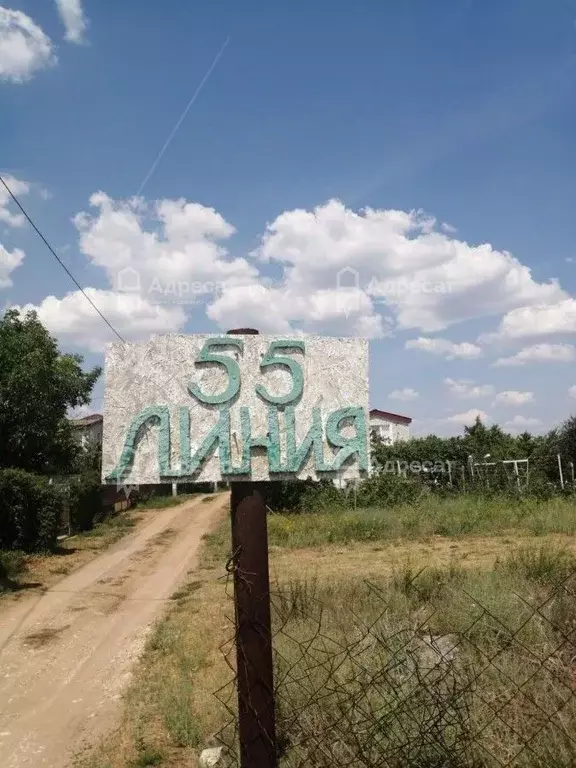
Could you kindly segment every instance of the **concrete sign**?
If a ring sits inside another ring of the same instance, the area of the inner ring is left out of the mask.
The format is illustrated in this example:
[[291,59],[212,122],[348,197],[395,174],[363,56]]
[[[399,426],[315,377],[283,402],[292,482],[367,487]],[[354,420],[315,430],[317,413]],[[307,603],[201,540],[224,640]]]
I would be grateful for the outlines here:
[[106,352],[103,451],[103,483],[150,484],[165,482],[199,482],[225,480],[267,480],[297,478],[353,478],[365,475],[369,465],[368,389],[368,346],[365,340],[309,336],[223,335],[158,335],[146,343],[111,343]]

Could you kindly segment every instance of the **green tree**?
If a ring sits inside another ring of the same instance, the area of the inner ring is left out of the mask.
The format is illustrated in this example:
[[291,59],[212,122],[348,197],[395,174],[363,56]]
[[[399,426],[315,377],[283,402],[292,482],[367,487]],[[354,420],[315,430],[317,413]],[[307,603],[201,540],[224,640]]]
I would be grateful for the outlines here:
[[558,432],[558,451],[565,460],[576,461],[576,415],[571,415],[561,426]]
[[516,458],[517,449],[514,438],[509,434],[504,432],[499,425],[495,424],[489,428],[484,425],[478,416],[475,422],[472,426],[465,426],[463,442],[467,453],[473,456],[475,461],[481,461],[488,453],[491,460],[495,461]]
[[516,451],[518,455],[513,458],[530,458],[536,455],[544,441],[543,436],[535,436],[526,431],[516,436]]
[[64,354],[59,351],[57,344],[32,311],[23,316],[18,310],[8,310],[0,321],[0,468],[18,468],[37,473],[67,471],[74,460],[77,450],[66,415],[68,409],[88,403],[94,386],[101,372],[101,367],[96,367],[87,372],[82,370],[83,359],[80,355]]

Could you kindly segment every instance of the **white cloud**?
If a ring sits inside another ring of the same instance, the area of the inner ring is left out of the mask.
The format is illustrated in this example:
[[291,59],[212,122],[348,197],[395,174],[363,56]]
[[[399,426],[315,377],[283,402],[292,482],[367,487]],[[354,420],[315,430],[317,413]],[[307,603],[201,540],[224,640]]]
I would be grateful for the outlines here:
[[465,412],[453,415],[447,419],[450,422],[462,425],[470,425],[474,423],[478,417],[483,422],[489,421],[489,417],[487,413],[478,409],[473,408]]
[[87,27],[87,22],[83,12],[80,0],[56,0],[56,4],[61,18],[66,30],[65,39],[71,42],[78,43],[84,42],[84,33]]
[[541,421],[539,419],[531,417],[527,417],[520,415],[516,415],[513,419],[506,422],[506,426],[518,429],[524,429],[541,425]]
[[500,358],[492,364],[497,367],[506,366],[522,366],[531,362],[571,362],[575,360],[576,356],[574,347],[566,344],[537,344],[525,348],[513,356],[505,358]]
[[477,358],[483,353],[479,346],[467,342],[455,343],[443,338],[433,338],[419,337],[419,338],[406,341],[405,346],[406,349],[415,349],[444,357],[449,360],[458,359],[473,359]]
[[[184,199],[151,201],[140,198],[116,201],[102,191],[90,196],[91,211],[79,213],[74,219],[79,235],[80,249],[94,266],[102,268],[113,291],[128,288],[119,278],[129,273],[134,278],[131,295],[141,296],[145,306],[159,303],[167,313],[164,319],[170,327],[173,319],[167,308],[178,307],[178,321],[186,316],[185,306],[205,302],[206,315],[224,329],[250,324],[263,332],[294,333],[306,332],[375,338],[391,334],[395,328],[418,327],[435,330],[468,318],[565,298],[557,283],[534,283],[528,270],[508,253],[496,251],[488,245],[471,246],[436,229],[435,221],[419,212],[368,209],[356,213],[335,200],[311,210],[285,211],[269,225],[251,259],[232,257],[226,245],[236,230],[217,210]],[[406,341],[406,349],[418,349],[448,359],[474,359],[483,355],[480,345],[423,336]],[[281,277],[274,282],[260,274],[261,265],[272,260],[281,264]],[[338,272],[347,279],[338,285]]]
[[82,405],[68,410],[67,417],[69,419],[78,419],[83,418],[94,413],[93,406],[89,404],[87,405]]
[[263,332],[292,332],[304,328],[308,331],[374,338],[384,335],[382,317],[371,312],[370,299],[362,292],[341,293],[335,290],[318,290],[307,296],[300,295],[285,286],[274,287],[259,283],[248,285],[227,287],[220,296],[207,309],[207,315],[221,326],[229,328],[249,322]]
[[[240,326],[255,327],[262,332],[275,333],[288,333],[292,332],[291,324],[283,317],[289,312],[280,308],[286,297],[280,292],[260,284],[246,286],[236,286],[228,289],[208,307],[207,312],[208,316],[222,327],[228,329]],[[274,311],[270,311],[273,306]]]
[[57,61],[50,38],[43,31],[30,17],[20,11],[13,10],[0,6],[0,80],[16,83],[22,83],[30,79],[35,72],[52,65]]
[[481,340],[489,342],[503,340],[505,341],[558,334],[572,334],[576,332],[576,299],[568,298],[553,304],[541,304],[529,307],[520,307],[506,314],[502,319],[496,333],[482,335]]
[[534,402],[534,396],[532,392],[524,391],[526,392],[510,390],[498,393],[494,401],[494,404],[509,405],[519,406]]
[[226,250],[217,241],[229,238],[235,230],[214,209],[181,200],[161,200],[149,205],[142,198],[116,202],[100,191],[90,197],[90,204],[98,210],[95,216],[84,213],[78,214],[74,220],[80,235],[80,249],[94,264],[104,269],[112,285],[117,285],[118,273],[128,267],[137,272],[142,294],[150,300],[162,301],[164,295],[168,301],[197,301],[207,294],[211,299],[218,290],[230,285],[249,284],[255,281],[258,272],[243,258],[230,259]]
[[576,399],[576,385],[569,387],[568,393],[569,397],[573,399]]
[[[222,244],[235,230],[216,210],[182,200],[162,200],[153,204],[140,199],[116,201],[100,191],[90,199],[95,215],[80,214],[74,219],[80,234],[80,248],[94,264],[103,268],[114,287],[118,271],[128,266],[138,271],[143,297],[153,300],[149,290],[158,279],[164,288],[171,285],[173,299],[181,282],[217,282],[220,289],[195,296],[197,300],[207,300],[207,315],[225,329],[249,322],[265,332],[312,332],[373,338],[389,335],[394,328],[420,327],[424,330],[437,330],[465,319],[500,312],[535,302],[552,301],[565,295],[555,282],[540,284],[533,281],[528,270],[509,254],[493,250],[490,245],[471,246],[435,229],[435,221],[419,212],[368,209],[356,213],[334,199],[312,211],[287,210],[270,223],[252,255],[257,265],[272,261],[281,264],[282,274],[274,283],[263,278],[254,264],[242,258],[231,258]],[[407,348],[421,349],[451,359],[473,359],[481,356],[481,348],[474,344],[422,338],[407,342]]]
[[400,390],[395,390],[389,394],[389,398],[402,401],[411,401],[416,399],[419,397],[419,393],[413,389],[409,388],[405,388]]
[[438,331],[463,320],[505,312],[521,306],[565,299],[566,295],[555,281],[540,284],[533,280],[530,270],[509,253],[493,249],[489,244],[474,246],[436,230],[435,220],[417,211],[377,210],[371,208],[356,213],[335,199],[310,211],[299,209],[284,212],[271,222],[254,254],[258,260],[279,262],[284,267],[283,288],[294,295],[306,297],[338,285],[338,274],[347,269],[350,285],[367,294],[366,315],[371,318],[378,304],[392,314],[399,329],[419,328],[425,331]]
[[470,399],[479,397],[492,395],[494,392],[494,387],[491,385],[476,385],[473,381],[467,380],[454,380],[450,378],[445,378],[444,383],[448,388],[451,394],[462,399]]
[[[14,227],[22,227],[25,223],[25,217],[20,213],[13,213],[8,209],[11,202],[11,198],[4,185],[0,184],[0,221]],[[4,180],[15,196],[19,197],[28,194],[30,190],[30,184],[24,181],[19,180],[12,176],[6,175]]]
[[[107,342],[118,340],[80,291],[73,291],[61,299],[49,295],[37,306],[30,304],[18,308],[22,311],[35,310],[40,320],[62,343],[66,343],[95,352],[101,352]],[[136,294],[120,294],[113,291],[87,288],[86,293],[111,324],[127,340],[144,340],[152,334],[177,332],[182,329],[186,321],[186,315],[180,306],[162,306],[152,305]]]
[[11,274],[15,269],[21,265],[24,259],[25,255],[23,251],[19,249],[16,249],[9,251],[0,244],[0,288],[10,287],[12,285]]

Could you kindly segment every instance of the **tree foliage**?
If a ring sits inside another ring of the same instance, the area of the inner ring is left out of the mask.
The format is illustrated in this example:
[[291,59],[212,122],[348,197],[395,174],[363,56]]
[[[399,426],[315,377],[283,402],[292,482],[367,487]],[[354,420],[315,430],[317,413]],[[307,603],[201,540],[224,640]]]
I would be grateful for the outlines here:
[[8,310],[0,322],[0,468],[17,468],[39,473],[66,471],[73,462],[77,450],[66,415],[68,409],[88,403],[93,387],[102,371],[97,367],[85,372],[82,368],[83,358],[78,355],[61,353],[55,340],[42,325],[33,311],[23,315],[16,310]]
[[62,500],[55,486],[49,485],[48,479],[17,469],[0,469],[0,549],[11,550],[22,550],[28,552],[50,550],[55,547],[59,528]]
[[[464,427],[463,435],[443,438],[435,435],[412,439],[389,446],[377,439],[373,439],[373,452],[377,463],[383,465],[390,460],[429,462],[435,463],[449,461],[465,464],[471,459],[476,462],[481,462],[485,459],[496,462],[508,459],[520,459],[541,457],[545,454],[557,450],[558,439],[555,431],[547,436],[536,436],[527,432],[517,435],[508,434],[497,424],[487,427],[478,417],[473,425]],[[572,431],[568,430],[566,434],[573,434],[574,450],[570,455],[576,456],[576,417],[570,417],[574,423]],[[569,440],[567,436],[564,440],[565,447],[569,448]],[[560,433],[565,429],[565,424]]]

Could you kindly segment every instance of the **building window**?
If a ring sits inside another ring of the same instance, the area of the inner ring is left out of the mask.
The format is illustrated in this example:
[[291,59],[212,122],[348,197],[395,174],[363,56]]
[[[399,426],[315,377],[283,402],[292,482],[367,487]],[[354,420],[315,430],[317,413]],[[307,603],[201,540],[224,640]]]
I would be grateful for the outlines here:
[[389,445],[393,444],[393,439],[392,424],[383,424],[376,426],[375,430],[377,435],[381,439],[383,443]]

